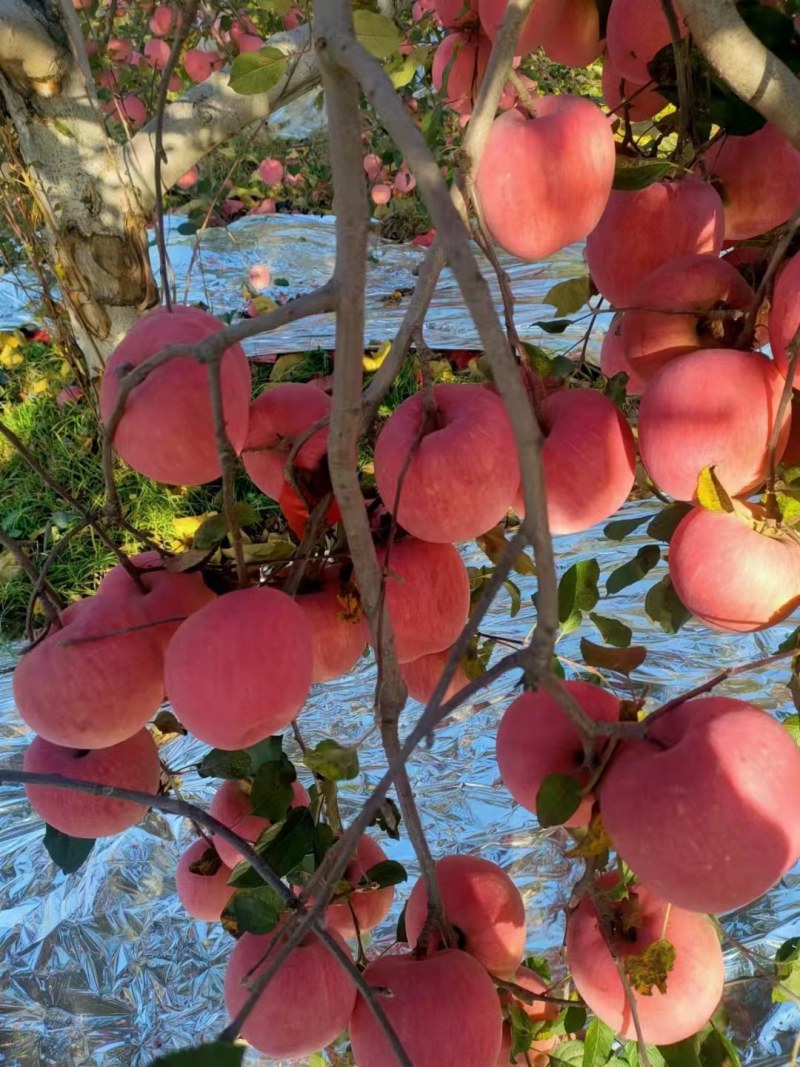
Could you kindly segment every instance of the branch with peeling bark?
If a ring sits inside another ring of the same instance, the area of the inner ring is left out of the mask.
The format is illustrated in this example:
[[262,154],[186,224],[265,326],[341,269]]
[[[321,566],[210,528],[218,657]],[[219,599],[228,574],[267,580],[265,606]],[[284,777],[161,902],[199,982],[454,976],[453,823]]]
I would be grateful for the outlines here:
[[23,97],[33,94],[49,97],[56,94],[69,62],[69,53],[53,39],[41,7],[25,0],[0,0],[0,69]]

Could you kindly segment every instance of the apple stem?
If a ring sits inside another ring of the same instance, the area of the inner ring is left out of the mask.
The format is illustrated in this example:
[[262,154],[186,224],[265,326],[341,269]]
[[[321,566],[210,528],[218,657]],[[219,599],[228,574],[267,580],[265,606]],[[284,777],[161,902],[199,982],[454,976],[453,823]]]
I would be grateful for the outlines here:
[[529,117],[535,119],[537,114],[533,98],[527,87],[518,74],[516,70],[512,67],[509,71],[508,78],[515,90],[519,98],[519,101]]

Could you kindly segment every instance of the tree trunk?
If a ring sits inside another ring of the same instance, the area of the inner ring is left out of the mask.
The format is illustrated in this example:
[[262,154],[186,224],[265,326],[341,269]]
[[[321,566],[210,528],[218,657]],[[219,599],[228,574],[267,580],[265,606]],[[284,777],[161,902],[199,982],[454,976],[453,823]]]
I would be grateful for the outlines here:
[[[154,205],[154,123],[150,123],[121,148],[107,137],[103,116],[93,86],[84,73],[86,57],[70,50],[68,28],[56,0],[0,0],[0,99],[13,129],[19,156],[46,224],[53,266],[75,336],[91,376],[100,373],[110,353],[143,311],[157,303],[159,296],[149,262],[147,229]],[[318,75],[308,28],[303,27],[269,41],[296,58],[287,63],[287,74],[270,93],[242,97],[229,89],[225,71],[214,75],[168,106],[164,118],[163,186],[168,188],[208,151],[252,122],[318,83]]]

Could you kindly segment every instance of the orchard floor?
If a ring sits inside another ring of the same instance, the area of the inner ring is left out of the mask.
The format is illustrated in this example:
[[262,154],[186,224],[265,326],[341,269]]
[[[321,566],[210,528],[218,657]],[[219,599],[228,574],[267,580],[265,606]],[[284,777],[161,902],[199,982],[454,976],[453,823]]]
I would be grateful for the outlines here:
[[[223,1026],[222,981],[230,940],[220,927],[189,920],[175,897],[173,876],[178,857],[192,836],[189,824],[151,812],[139,827],[118,838],[98,842],[82,871],[70,876],[55,873],[41,844],[42,829],[17,787],[0,789],[0,1060],[9,1067],[97,1065],[104,1067],[144,1067],[160,1052],[214,1035]],[[487,691],[485,702],[467,707],[438,731],[431,751],[418,751],[409,768],[434,853],[477,852],[508,867],[526,899],[530,951],[547,955],[558,973],[565,905],[576,871],[563,856],[563,831],[540,831],[530,815],[514,805],[499,783],[493,755],[495,728],[518,680],[511,675]],[[762,635],[717,635],[692,622],[676,638],[654,628],[642,614],[643,591],[662,575],[663,563],[642,582],[598,604],[599,612],[619,618],[633,629],[633,643],[647,646],[648,658],[634,676],[635,690],[649,684],[649,708],[703,681],[723,668],[773,652],[797,619]],[[377,739],[370,731],[369,699],[375,673],[372,660],[363,659],[353,677],[316,688],[300,721],[311,745],[327,735],[360,746],[361,776],[341,789],[343,815],[354,813],[380,775],[383,763]],[[728,1005],[744,1062],[761,1067],[784,1067],[800,1021],[800,1010],[789,1004],[771,1005],[767,985],[755,982],[732,985]],[[726,916],[725,925],[738,940],[770,957],[786,938],[800,934],[800,864],[758,904]],[[614,567],[631,558],[644,539],[634,534],[617,546],[598,530],[557,541],[560,571],[580,558],[598,557],[603,581]],[[783,666],[730,680],[718,691],[756,701],[780,718],[792,710]],[[0,664],[0,762],[17,765],[28,739],[12,707],[10,658]],[[206,805],[216,785],[191,771],[204,746],[182,739],[169,744],[163,752],[172,769],[185,769],[184,797]],[[485,631],[509,638],[525,637],[534,619],[531,579],[519,579],[523,607],[513,620],[504,593],[483,626]],[[376,933],[377,944],[389,945],[407,887],[402,887],[391,916]],[[399,842],[383,841],[388,855],[416,871],[406,838]],[[557,651],[567,660],[578,659],[579,631],[564,638]],[[726,953],[730,978],[747,974],[747,964],[732,950]],[[632,503],[623,510],[627,517],[652,513],[656,508]],[[483,557],[472,546],[466,550],[467,561],[480,566]],[[410,703],[407,722],[420,710]],[[247,1064],[268,1063],[251,1054]]]

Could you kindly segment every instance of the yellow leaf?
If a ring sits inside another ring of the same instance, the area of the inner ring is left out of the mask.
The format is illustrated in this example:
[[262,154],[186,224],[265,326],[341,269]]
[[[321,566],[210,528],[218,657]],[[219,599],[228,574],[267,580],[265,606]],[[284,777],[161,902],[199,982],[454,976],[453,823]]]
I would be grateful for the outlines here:
[[302,353],[288,353],[279,357],[274,365],[270,375],[270,382],[275,383],[290,378],[292,373],[298,365],[302,363],[305,357]]
[[47,378],[40,378],[33,382],[30,388],[30,394],[37,395],[46,392],[50,384]]
[[191,547],[196,532],[201,525],[209,518],[218,513],[214,512],[208,512],[198,516],[188,516],[173,519],[173,524],[177,537],[172,546],[173,550],[178,550],[182,547]]
[[277,303],[269,297],[262,295],[260,295],[253,298],[252,303],[254,310],[259,314],[264,314],[277,308]]
[[[276,562],[292,559],[297,547],[291,542],[278,536],[270,535],[266,542],[243,544],[243,554],[246,562],[259,562],[263,563]],[[222,555],[227,558],[235,558],[235,551],[231,548],[222,549]]]
[[3,584],[11,580],[21,569],[19,563],[11,552],[7,550],[3,550],[0,554],[0,584]]
[[709,466],[702,469],[698,477],[696,492],[698,503],[704,508],[710,511],[731,513],[735,510],[730,496],[716,476],[714,466]]
[[608,835],[600,815],[598,814],[593,817],[582,840],[564,854],[570,858],[584,858],[602,856],[611,850],[612,843]]
[[372,355],[365,354],[363,358],[363,367],[366,372],[371,372],[377,370],[383,363],[391,348],[391,342],[387,340],[382,343],[376,352]]
[[336,597],[341,609],[337,616],[342,620],[354,624],[360,621],[362,614],[361,603],[359,598],[353,591],[345,594],[341,594]]
[[624,961],[624,969],[633,990],[641,995],[651,996],[654,988],[664,995],[667,991],[667,977],[674,967],[676,956],[675,948],[668,940],[662,939],[650,944],[640,956],[627,956]]

